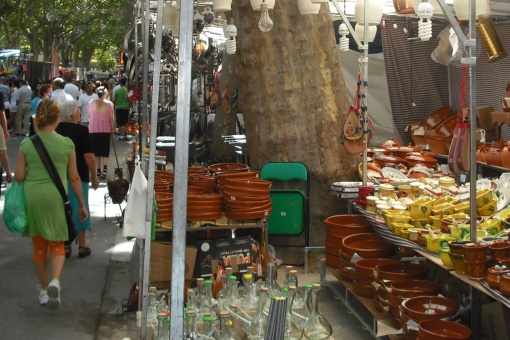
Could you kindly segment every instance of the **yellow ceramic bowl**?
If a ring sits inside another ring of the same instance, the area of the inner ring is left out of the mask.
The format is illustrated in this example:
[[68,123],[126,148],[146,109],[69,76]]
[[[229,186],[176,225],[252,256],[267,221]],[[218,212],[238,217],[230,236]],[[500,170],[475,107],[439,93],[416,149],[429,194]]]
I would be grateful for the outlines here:
[[[477,230],[476,235],[477,233],[477,240],[481,240],[480,239],[488,236],[488,233],[484,230]],[[469,233],[463,237],[463,241],[469,241],[471,240],[470,233]]]
[[407,213],[393,214],[385,214],[383,213],[387,227],[391,230],[394,230],[395,226],[395,223],[408,223],[412,219],[411,218]]
[[469,214],[470,212],[470,202],[468,201],[467,201],[454,205],[454,212],[457,213],[462,213]]
[[419,228],[424,228],[428,223],[428,225],[432,225],[432,219],[430,218],[425,218],[421,219],[411,219],[409,223],[413,225],[414,227]]
[[401,236],[404,240],[405,239],[409,240],[410,237],[410,233],[408,229],[403,229],[401,232]]
[[436,216],[441,215],[451,215],[455,212],[454,209],[454,205],[453,205],[449,203],[442,203],[444,204],[436,205],[432,208],[432,210],[431,214]]
[[448,196],[444,196],[434,201],[433,202],[434,206],[440,205],[445,203],[456,204],[459,200],[454,197],[450,195],[446,195]]
[[448,241],[452,241],[456,239],[452,236],[447,234],[437,234],[434,238],[429,234],[424,234],[422,235],[425,241],[425,245],[428,251],[437,254],[441,253],[440,252],[440,248],[444,247],[448,245]]
[[442,223],[442,219],[444,219],[440,216],[432,216],[428,217],[432,220],[432,223],[431,228],[434,229],[440,229]]
[[501,231],[502,229],[502,220],[494,218],[486,220],[479,225],[479,228],[486,231],[489,235],[494,235]]
[[492,201],[494,200],[493,190],[491,189],[483,189],[476,192],[476,204],[477,208],[480,208],[488,204]]
[[465,223],[460,223],[455,225],[453,224],[449,225],[450,233],[454,238],[458,240],[462,240],[470,231],[470,225]]
[[402,237],[402,232],[411,228],[413,228],[413,226],[411,224],[407,223],[394,223],[393,226],[394,227],[393,231],[395,235]]
[[506,208],[501,210],[496,216],[498,218],[502,220],[504,220],[510,217],[510,207],[508,207]]
[[425,203],[423,204],[414,202],[408,205],[409,211],[409,215],[414,219],[421,219],[426,218],[430,216],[432,212],[432,202]]
[[450,250],[449,247],[441,247],[440,250],[440,257],[443,263],[446,267],[452,267],[454,266],[450,256],[449,253]]
[[490,216],[496,213],[497,213],[497,201],[493,200],[494,201],[491,201],[486,205],[480,208],[477,208],[477,211],[479,215],[486,216]]

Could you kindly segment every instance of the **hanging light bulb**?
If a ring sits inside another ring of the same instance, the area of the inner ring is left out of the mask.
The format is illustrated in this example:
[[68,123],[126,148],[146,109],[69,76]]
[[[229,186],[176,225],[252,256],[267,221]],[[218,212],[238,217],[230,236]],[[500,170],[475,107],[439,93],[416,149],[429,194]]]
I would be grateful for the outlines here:
[[261,16],[259,21],[258,24],[259,29],[263,32],[268,32],[272,29],[273,25],[273,22],[269,16],[267,3],[266,5],[265,1],[263,1],[261,5]]
[[231,55],[236,53],[236,43],[237,29],[235,25],[234,24],[233,18],[231,18],[230,23],[225,29],[224,34],[227,39],[226,43],[226,52]]
[[349,49],[349,38],[347,38],[347,36],[349,33],[349,31],[345,23],[341,23],[339,27],[339,33],[341,36],[339,40],[339,50],[342,51],[348,51]]
[[417,14],[420,19],[418,25],[418,35],[421,41],[429,41],[432,36],[432,23],[430,19],[433,15],[433,6],[429,2],[425,1],[420,3],[417,10]]

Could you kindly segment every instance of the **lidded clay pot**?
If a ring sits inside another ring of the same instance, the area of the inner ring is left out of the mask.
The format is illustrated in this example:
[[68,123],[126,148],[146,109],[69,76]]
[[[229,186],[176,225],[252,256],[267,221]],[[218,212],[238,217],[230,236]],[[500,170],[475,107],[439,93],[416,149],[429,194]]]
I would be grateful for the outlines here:
[[509,273],[510,271],[506,266],[501,263],[498,264],[492,267],[487,270],[487,275],[486,280],[489,286],[493,289],[499,289],[500,287],[500,283],[502,275],[506,273]]

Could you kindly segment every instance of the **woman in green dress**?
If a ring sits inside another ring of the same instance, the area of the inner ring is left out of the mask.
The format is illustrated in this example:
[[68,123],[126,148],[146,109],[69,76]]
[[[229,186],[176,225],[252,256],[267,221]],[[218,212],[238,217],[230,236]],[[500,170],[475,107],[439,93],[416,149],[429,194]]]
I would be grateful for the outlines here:
[[[14,175],[16,181],[24,183],[28,221],[28,227],[23,236],[32,237],[33,249],[33,259],[41,288],[39,296],[40,304],[45,305],[51,310],[57,310],[60,306],[60,277],[65,262],[64,243],[68,238],[68,234],[63,202],[60,194],[50,176],[30,138],[25,138],[21,143]],[[55,131],[60,119],[60,108],[57,102],[44,98],[36,108],[36,125],[38,129],[38,134],[45,146],[54,164],[63,183],[69,182],[78,199],[80,220],[85,220],[88,215],[83,197],[81,182],[76,165],[76,157],[74,144],[69,138],[59,135]],[[51,282],[48,273],[48,253],[51,270]]]

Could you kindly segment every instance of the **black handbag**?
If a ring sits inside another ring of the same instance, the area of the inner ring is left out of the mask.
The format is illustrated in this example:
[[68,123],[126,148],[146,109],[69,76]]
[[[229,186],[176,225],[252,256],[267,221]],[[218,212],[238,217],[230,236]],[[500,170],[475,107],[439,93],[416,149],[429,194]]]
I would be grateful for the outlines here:
[[68,232],[68,239],[66,243],[69,244],[73,242],[77,237],[77,232],[74,224],[73,219],[72,207],[70,203],[62,182],[54,165],[43,143],[38,134],[34,134],[34,135],[30,137],[39,155],[49,174],[56,186],[63,199]]

